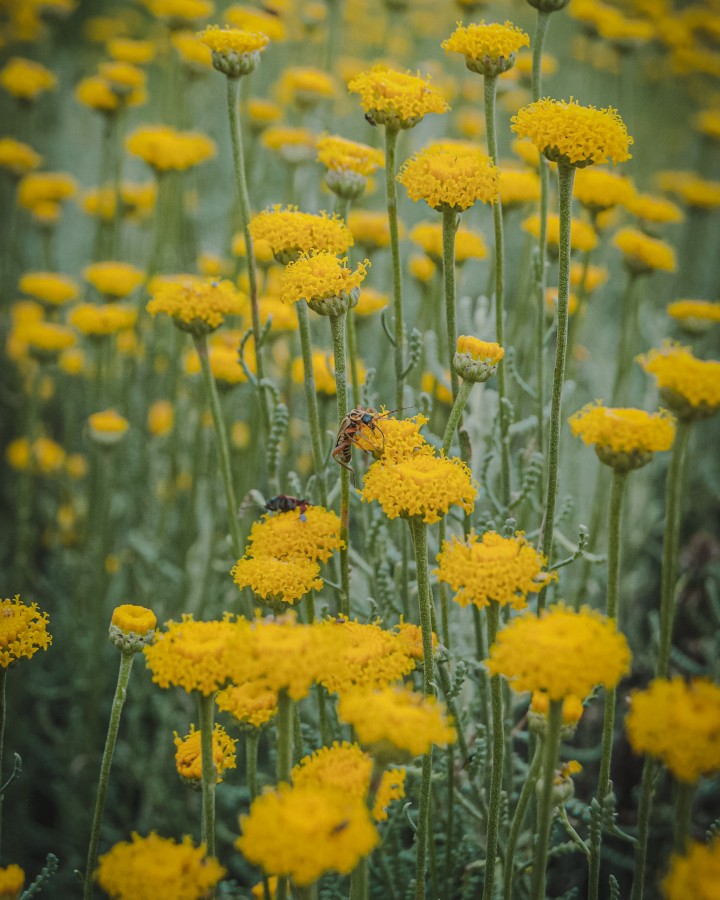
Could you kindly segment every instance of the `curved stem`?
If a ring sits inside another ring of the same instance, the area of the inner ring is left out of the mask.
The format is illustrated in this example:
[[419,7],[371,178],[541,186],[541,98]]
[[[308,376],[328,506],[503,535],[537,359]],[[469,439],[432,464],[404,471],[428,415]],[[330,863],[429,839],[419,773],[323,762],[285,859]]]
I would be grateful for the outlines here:
[[[485,877],[482,896],[483,900],[492,900],[494,894],[495,872],[503,777],[504,757],[504,727],[502,689],[502,676],[498,674],[490,677],[492,720],[492,762],[487,830]],[[496,639],[499,623],[499,604],[492,600],[487,608],[488,644],[491,648]]]
[[[559,270],[556,351],[551,410],[546,505],[539,541],[539,549],[551,562],[559,469],[561,407],[566,358],[568,314],[570,256],[570,235],[572,208],[572,193],[575,168],[558,164],[560,234],[559,239]],[[538,611],[544,608],[546,591],[542,591],[538,599]]]
[[[505,347],[504,314],[504,245],[502,203],[499,196],[493,206],[495,249],[495,299],[496,321],[496,339],[500,346]],[[498,382],[501,462],[501,500],[505,507],[509,507],[511,490],[509,428],[508,413],[505,402],[506,392],[505,369],[501,362],[498,368]],[[496,131],[496,113],[497,77],[484,76],[485,113],[488,153],[496,167],[498,162]]]
[[448,351],[448,363],[451,375],[452,394],[455,399],[458,393],[458,376],[453,367],[453,360],[457,345],[456,304],[455,240],[458,218],[454,210],[444,209],[442,215],[443,270],[445,297]]
[[215,697],[214,692],[206,696],[198,691],[198,716],[201,735],[202,809],[201,830],[201,840],[206,845],[208,857],[215,857],[215,792],[217,781],[217,772],[213,752],[214,707]]
[[[118,678],[111,710],[109,725],[102,759],[99,780],[86,863],[83,896],[84,900],[91,898],[93,891],[93,873],[97,857],[97,852],[111,766],[118,733],[122,710],[126,697],[130,674],[135,654],[131,652],[121,652],[120,664]],[[3,687],[6,670],[2,669]]]
[[536,842],[530,900],[544,900],[545,890],[546,870],[553,810],[553,790],[555,770],[558,759],[562,718],[563,700],[551,700],[549,706],[547,729],[543,750],[542,781],[542,792],[538,809],[538,834]]
[[322,504],[327,507],[327,494],[322,447],[322,440],[312,358],[312,345],[308,312],[305,300],[300,300],[295,304],[298,320],[303,366],[304,388],[310,432],[313,462]]
[[656,677],[664,678],[668,676],[671,651],[672,633],[674,614],[674,597],[677,578],[682,497],[684,492],[688,446],[693,423],[679,420],[666,483],[665,516],[665,527],[663,549],[659,648]]
[[526,780],[522,788],[511,824],[506,848],[505,857],[503,900],[512,900],[512,893],[514,874],[514,856],[518,839],[528,805],[531,797],[534,793],[543,758],[542,741],[538,740],[536,744],[535,752],[529,768]]
[[642,900],[644,894],[645,872],[646,867],[649,827],[656,777],[659,767],[659,763],[649,756],[645,756],[637,818],[637,841],[635,849],[634,867],[631,900]]
[[461,380],[456,394],[454,403],[449,416],[444,435],[442,450],[443,454],[447,456],[455,433],[461,421],[463,411],[471,392],[473,386],[473,382]]
[[388,213],[392,261],[393,283],[394,338],[394,358],[396,381],[396,408],[400,410],[403,406],[403,378],[404,362],[403,341],[404,337],[402,287],[402,277],[400,261],[399,234],[397,208],[397,196],[395,180],[398,129],[385,125],[385,153],[386,157],[385,168],[386,200]]
[[[339,316],[330,316],[330,322],[334,355],[336,388],[338,427],[348,414],[346,367],[345,334],[346,312]],[[350,472],[343,466],[340,471],[341,483],[341,491],[340,538],[344,545],[340,552],[341,582],[342,594],[340,612],[346,615],[350,614],[349,551],[349,480]]]

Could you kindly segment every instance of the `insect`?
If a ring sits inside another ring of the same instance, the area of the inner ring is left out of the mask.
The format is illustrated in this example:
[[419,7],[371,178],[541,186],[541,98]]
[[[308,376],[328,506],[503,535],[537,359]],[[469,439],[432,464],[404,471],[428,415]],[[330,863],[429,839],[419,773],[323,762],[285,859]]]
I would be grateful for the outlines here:
[[382,439],[382,446],[376,448],[366,434],[362,435],[363,439],[372,446],[377,452],[381,453],[384,446],[384,434],[377,424],[378,420],[388,416],[397,410],[379,413],[375,409],[358,406],[349,412],[342,421],[339,428],[335,446],[332,452],[333,458],[344,468],[351,472],[354,481],[354,471],[351,465],[351,446],[358,443],[358,434],[365,428],[374,433],[378,432]]
[[296,509],[300,510],[300,521],[306,521],[305,513],[308,507],[312,505],[308,500],[286,495],[278,495],[266,501],[264,505],[266,510],[270,512],[289,512]]
[[373,117],[368,113],[366,113],[364,117],[369,124],[374,127],[377,127],[377,123]]

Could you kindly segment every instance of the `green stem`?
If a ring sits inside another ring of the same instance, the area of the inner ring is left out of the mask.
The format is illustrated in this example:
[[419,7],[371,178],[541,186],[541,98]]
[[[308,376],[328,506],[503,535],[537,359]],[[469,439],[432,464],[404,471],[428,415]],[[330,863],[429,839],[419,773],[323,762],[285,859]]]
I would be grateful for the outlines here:
[[446,208],[442,213],[443,272],[444,281],[448,351],[448,363],[451,375],[452,394],[455,399],[458,393],[458,376],[453,367],[453,360],[457,347],[456,302],[455,240],[459,218],[454,210]]
[[442,451],[444,455],[448,455],[453,438],[462,418],[463,411],[471,392],[474,383],[462,380],[455,395],[455,400],[449,416],[444,435],[443,442]]
[[400,410],[404,406],[403,393],[404,348],[403,343],[404,338],[403,317],[402,281],[400,258],[399,235],[397,208],[397,196],[395,178],[398,129],[385,125],[385,148],[386,200],[388,213],[392,261],[393,283],[394,338],[394,358],[396,381],[396,408]]
[[619,585],[622,505],[628,478],[628,473],[614,470],[611,489],[609,513],[608,540],[608,574],[607,603],[605,613],[608,618],[617,620],[619,616]]
[[[207,335],[193,335],[194,345],[200,361],[206,398],[210,406],[215,434],[218,460],[221,472],[226,499],[228,522],[233,554],[237,560],[242,556],[242,543],[237,515],[238,509],[232,475],[230,450],[221,406],[216,384],[210,366],[208,351]],[[252,602],[244,595],[240,595],[244,615],[248,618],[253,618]]]
[[666,678],[669,671],[674,613],[674,599],[677,577],[682,500],[686,477],[688,446],[692,428],[692,422],[679,420],[666,483],[665,514],[665,527],[663,547],[659,651],[655,677]]
[[264,366],[260,341],[261,335],[256,262],[252,237],[249,226],[251,214],[244,159],[240,112],[240,78],[226,77],[229,120],[232,144],[234,169],[240,215],[245,244],[249,286],[251,312],[261,412],[265,436],[270,434],[270,421],[266,393],[263,385],[264,375]]
[[[558,164],[560,238],[559,243],[559,270],[556,351],[551,410],[546,504],[539,542],[540,551],[551,561],[553,547],[554,527],[559,470],[562,390],[563,390],[566,358],[568,314],[570,256],[570,237],[574,167]],[[538,611],[545,607],[545,590],[538,598]]]
[[621,321],[616,366],[611,396],[611,406],[618,406],[622,400],[632,368],[631,364],[633,329],[636,316],[636,306],[638,302],[638,293],[636,289],[638,278],[637,273],[629,272],[626,288],[621,301]]
[[246,732],[245,738],[246,756],[246,778],[251,804],[258,795],[257,770],[257,766],[259,735],[259,731],[256,729]]
[[[490,677],[492,720],[492,763],[487,830],[485,877],[482,896],[483,900],[492,900],[494,895],[495,873],[503,777],[504,755],[504,727],[502,689],[502,676],[498,674]],[[495,642],[499,625],[499,604],[492,600],[487,608],[488,643],[491,648]]]
[[349,896],[350,900],[367,900],[369,891],[369,861],[367,855],[360,860],[351,874],[350,881],[350,889]]
[[635,849],[634,870],[631,896],[631,900],[642,900],[644,892],[645,875],[650,818],[652,809],[656,776],[660,765],[651,756],[645,756],[637,818],[637,843]]
[[[121,652],[120,664],[118,678],[111,710],[109,725],[102,759],[86,864],[83,895],[83,900],[90,900],[93,892],[93,874],[97,857],[97,851],[113,755],[116,743],[122,710],[126,697],[130,674],[134,658],[134,652]],[[4,687],[5,669],[2,673]]]
[[303,363],[304,387],[311,441],[313,464],[322,503],[327,506],[327,494],[322,447],[322,438],[313,369],[312,354],[312,345],[307,304],[303,299],[295,304],[297,313]]
[[531,900],[544,900],[547,859],[548,855],[553,809],[553,791],[555,771],[559,753],[563,703],[563,699],[550,701],[546,736],[543,749],[542,782],[542,792],[538,809],[538,834],[536,843],[530,896]]
[[[347,312],[339,316],[330,316],[330,321],[335,367],[335,371],[338,427],[348,414],[346,369],[345,326]],[[344,545],[340,552],[341,581],[342,595],[340,612],[346,615],[350,614],[349,550],[349,480],[350,472],[343,466],[340,471],[341,483],[341,491],[340,538]]]
[[[504,245],[502,203],[499,195],[493,206],[495,248],[495,291],[496,339],[501,347],[505,346],[504,302]],[[505,401],[506,392],[505,369],[502,363],[498,369],[498,383],[501,465],[501,500],[505,507],[509,507],[511,491],[509,429],[508,412]],[[485,75],[484,82],[485,114],[488,153],[494,165],[498,165],[498,157],[496,133],[496,112],[497,76],[492,77]]]
[[216,857],[215,842],[215,792],[217,781],[217,772],[213,752],[214,707],[215,697],[214,693],[207,695],[197,692],[199,728],[201,733],[202,812],[201,825],[201,839],[207,849],[207,856]]
[[674,823],[674,842],[673,849],[676,854],[684,854],[687,850],[687,844],[691,831],[693,803],[698,783],[686,783],[678,782],[676,788]]
[[[0,667],[0,785],[4,784],[2,776],[2,767],[4,744],[4,738],[6,711],[6,681],[7,667]],[[4,796],[4,792],[0,788],[0,845],[1,847],[2,829],[2,812]]]
[[348,351],[352,383],[351,386],[353,403],[354,407],[358,407],[361,402],[360,379],[360,373],[358,360],[356,318],[352,310],[348,310],[347,317],[347,337]]
[[326,0],[328,12],[327,41],[325,51],[324,65],[325,69],[328,73],[333,73],[335,57],[340,45],[342,21],[342,0]]
[[535,752],[529,767],[526,780],[523,785],[513,817],[506,846],[504,878],[503,900],[512,900],[512,893],[514,874],[514,856],[520,832],[529,802],[534,793],[542,762],[542,740],[537,740]]
[[278,695],[278,712],[276,717],[277,735],[277,749],[276,774],[278,784],[282,782],[289,783],[292,766],[293,750],[293,709],[294,705],[286,690],[282,689]]

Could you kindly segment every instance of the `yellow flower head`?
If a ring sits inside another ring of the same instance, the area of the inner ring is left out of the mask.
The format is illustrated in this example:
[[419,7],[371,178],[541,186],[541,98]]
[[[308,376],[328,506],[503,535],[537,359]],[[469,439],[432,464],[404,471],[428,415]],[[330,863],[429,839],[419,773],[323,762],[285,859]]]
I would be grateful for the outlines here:
[[266,874],[290,877],[299,887],[314,884],[327,870],[349,874],[364,856],[368,855],[380,840],[372,823],[365,803],[353,796],[315,786],[291,787],[282,784],[277,791],[267,791],[252,803],[249,815],[240,818],[242,834],[235,844],[249,862],[260,866]]
[[354,443],[359,449],[371,453],[377,459],[382,459],[386,463],[395,463],[421,455],[433,455],[433,448],[420,433],[420,429],[430,420],[422,414],[406,419],[397,419],[383,412],[374,421],[372,426],[362,425],[356,434]]
[[469,468],[458,459],[451,459],[426,455],[416,455],[411,458],[388,464],[381,460],[372,465],[365,476],[361,499],[367,503],[377,499],[388,518],[419,516],[428,524],[439,521],[453,505],[458,505],[468,514],[472,511],[477,493]]
[[251,681],[242,684],[230,686],[218,692],[216,696],[216,704],[219,710],[226,712],[239,724],[253,729],[257,729],[268,723],[277,713],[277,693]]
[[107,44],[107,49],[110,56],[116,61],[140,65],[151,62],[155,58],[156,49],[155,44],[149,40],[134,40],[129,38],[117,36],[109,40]]
[[359,94],[362,106],[366,113],[375,123],[386,125],[394,129],[406,129],[412,127],[422,120],[425,115],[431,113],[443,113],[448,109],[448,105],[442,95],[430,85],[429,81],[418,76],[393,70],[382,65],[376,65],[370,70],[360,73],[349,82],[348,88],[351,92]]
[[317,680],[322,664],[318,649],[317,631],[313,627],[298,624],[294,613],[289,612],[282,616],[256,620],[250,627],[241,622],[243,641],[236,657],[233,682],[238,685],[250,680],[265,690],[277,693],[285,689],[292,700],[300,700],[307,694],[312,683]]
[[591,212],[598,212],[609,209],[619,205],[628,205],[636,195],[635,188],[630,178],[608,169],[591,167],[578,170],[575,175],[573,190],[573,197]]
[[626,729],[631,746],[636,753],[645,753],[660,760],[679,781],[691,784],[697,782],[701,776],[714,774],[720,770],[720,688],[704,677],[685,682],[680,676],[669,680],[656,678],[646,690],[633,693],[630,708],[626,718]]
[[[373,764],[370,756],[364,752],[357,744],[334,742],[331,747],[322,747],[311,755],[303,758],[292,770],[291,779],[295,787],[313,787],[321,789],[333,789],[364,802],[370,786]],[[384,771],[376,793],[373,814],[374,821],[385,821],[387,817],[387,808],[391,802],[404,797],[405,769],[392,769]]]
[[[442,225],[438,222],[419,222],[412,230],[410,234],[411,239],[418,244],[438,266],[442,261],[443,256],[442,245]],[[458,229],[455,236],[455,250],[456,264],[461,265],[469,259],[484,259],[487,255],[487,248],[483,237],[480,233],[461,225]]]
[[247,113],[250,125],[255,132],[259,132],[271,125],[277,122],[282,118],[283,110],[279,105],[272,101],[260,98],[251,98],[247,104]]
[[176,900],[200,900],[208,895],[225,874],[225,869],[213,858],[206,857],[204,844],[196,848],[187,835],[180,844],[172,839],[163,838],[153,833],[144,838],[134,832],[131,841],[115,844],[110,851],[99,858],[95,878],[102,889],[116,900],[155,900],[160,897],[172,897]]
[[70,328],[59,324],[43,321],[26,321],[17,324],[13,329],[13,333],[27,348],[30,353],[42,359],[53,358],[62,351],[74,345],[77,338]]
[[[351,210],[347,222],[348,227],[355,241],[364,247],[371,248],[381,248],[389,246],[390,240],[388,217],[385,212],[374,212],[363,210]],[[403,230],[401,223],[399,229],[400,236],[402,236]]]
[[327,561],[334,552],[344,547],[344,543],[340,538],[340,520],[336,513],[321,506],[309,505],[303,513],[299,508],[285,512],[268,513],[259,521],[253,524],[248,540],[248,554],[256,558],[267,557],[274,557],[278,559],[305,558],[314,561]]
[[665,411],[650,413],[635,408],[609,408],[596,403],[590,403],[572,415],[569,420],[573,435],[580,437],[586,445],[593,445],[601,461],[618,471],[625,472],[641,467],[649,462],[653,453],[669,450],[673,444],[676,428],[674,418]]
[[[212,342],[208,349],[210,369],[219,386],[224,388],[247,382],[247,376],[240,363],[237,346],[238,342],[233,346]],[[196,351],[192,348],[185,358],[184,367],[187,374],[195,375],[201,373],[201,363]],[[253,345],[248,342],[244,349],[244,360],[249,370],[254,373],[256,369],[256,362]]]
[[608,272],[607,268],[590,264],[585,272],[585,265],[581,262],[571,264],[570,277],[570,284],[574,287],[580,287],[584,280],[584,291],[586,296],[592,293],[599,287],[606,283],[608,279]]
[[522,108],[512,119],[512,129],[522,138],[529,138],[537,149],[550,160],[564,165],[581,167],[608,162],[622,162],[631,158],[628,148],[633,142],[624,124],[615,110],[583,106],[574,101],[560,101],[544,98]]
[[543,691],[552,700],[561,700],[569,695],[586,696],[596,685],[614,688],[630,668],[630,652],[625,637],[617,631],[616,622],[585,606],[577,612],[559,603],[537,617],[532,612],[521,615],[500,631],[497,641],[490,649],[490,658],[485,662],[491,675],[501,674],[508,678],[514,691]]
[[[571,249],[584,252],[594,249],[597,244],[597,234],[592,226],[581,219],[573,218],[571,222]],[[547,240],[550,247],[557,250],[560,239],[560,224],[559,215],[555,213],[550,213],[547,218]],[[525,219],[522,223],[522,228],[535,237],[539,237],[540,229],[540,215],[536,213]]]
[[714,209],[720,206],[720,182],[716,180],[707,180],[696,176],[692,176],[686,180],[682,180],[674,187],[674,191],[687,206],[702,210]]
[[234,27],[264,34],[271,40],[275,42],[283,41],[285,37],[285,26],[281,19],[269,12],[255,6],[245,6],[237,4],[229,7],[225,10],[224,17],[227,22]]
[[433,745],[446,746],[456,741],[456,732],[446,715],[444,706],[433,697],[425,697],[404,687],[393,686],[371,692],[359,690],[347,692],[339,698],[338,715],[341,720],[353,726],[359,742],[373,757],[385,762],[392,761],[397,762],[408,761],[429,751]]
[[98,292],[108,297],[115,299],[126,297],[142,284],[145,279],[145,272],[129,264],[121,262],[108,261],[95,263],[88,266],[83,270],[83,277],[96,288]]
[[146,662],[152,672],[152,680],[161,687],[179,686],[188,691],[198,691],[207,696],[223,687],[231,679],[237,651],[238,629],[227,613],[225,619],[213,621],[195,621],[191,615],[184,614],[181,622],[169,621],[165,632],[158,632],[154,644],[145,648]]
[[153,297],[147,305],[147,311],[154,315],[160,312],[169,314],[177,326],[183,330],[199,334],[208,333],[218,328],[224,321],[225,315],[237,315],[243,312],[244,304],[244,297],[230,281],[205,280],[191,276],[179,280],[162,282],[153,292]]
[[169,126],[140,126],[125,139],[125,146],[131,154],[140,158],[158,172],[171,171],[183,171],[208,160],[216,154],[216,146],[214,141],[205,135],[197,132],[186,132],[178,131]]
[[688,331],[692,333],[701,333],[708,329],[712,324],[720,322],[720,302],[690,299],[682,299],[668,304],[667,311],[668,315]]
[[317,160],[331,171],[340,172],[348,171],[363,176],[367,176],[384,166],[384,155],[382,151],[361,143],[350,140],[337,135],[325,135],[319,138],[317,144]]
[[[320,350],[312,349],[312,367],[316,390],[320,393],[333,397],[336,393],[335,369],[333,353]],[[294,360],[291,367],[291,377],[293,382],[300,385],[304,383],[304,362],[301,357]]]
[[165,22],[171,29],[182,28],[188,28],[198,21],[206,18],[211,15],[214,9],[214,4],[209,0],[146,0],[146,4],[152,14],[157,18]]
[[[581,698],[573,695],[569,695],[563,699],[562,720],[564,726],[575,726],[581,718],[584,711],[583,703]],[[537,691],[532,693],[532,698],[529,711],[529,715],[544,719],[546,724],[549,708],[549,700],[547,694]]]
[[486,381],[495,374],[499,362],[503,359],[505,351],[500,345],[494,342],[488,342],[482,341],[472,336],[460,335],[457,341],[456,349],[453,359],[453,368],[460,378],[468,382],[477,383]]
[[202,74],[213,67],[212,52],[209,47],[199,41],[193,32],[189,30],[180,30],[172,32],[171,43],[189,73],[196,75]]
[[708,844],[691,841],[684,856],[675,855],[671,857],[670,871],[663,882],[663,897],[667,900],[714,900],[720,880],[720,837],[715,836]]
[[33,474],[52,475],[62,470],[66,460],[65,452],[61,446],[51,439],[46,437],[42,437],[35,440],[31,445],[27,438],[19,438],[9,444],[6,450],[6,457],[12,468],[21,471],[30,470]]
[[75,91],[75,97],[79,103],[93,110],[104,113],[112,113],[120,108],[122,101],[120,96],[114,92],[107,80],[98,75],[82,79],[77,85]]
[[254,593],[269,603],[284,602],[292,605],[312,590],[322,590],[323,582],[319,575],[319,564],[312,559],[287,557],[280,559],[271,556],[247,557],[240,558],[230,572],[239,588],[249,587]]
[[625,263],[629,270],[636,274],[648,274],[656,270],[672,272],[676,266],[674,249],[664,241],[654,238],[635,228],[627,227],[617,232],[613,239],[613,244],[620,249],[623,254]]
[[296,165],[310,161],[315,157],[317,145],[317,137],[316,133],[307,128],[278,125],[269,127],[263,132],[261,139],[262,144],[269,149],[277,151],[284,160],[291,165]]
[[22,658],[31,659],[39,649],[46,650],[53,640],[47,631],[48,615],[40,611],[35,602],[28,605],[21,602],[18,594],[12,599],[0,600],[0,666],[6,669]]
[[153,436],[160,437],[165,435],[171,432],[174,426],[174,407],[170,400],[158,400],[153,403],[148,410],[147,421],[148,430]]
[[433,208],[439,211],[463,212],[479,200],[484,203],[496,203],[499,192],[499,176],[490,159],[479,150],[440,145],[439,147],[430,147],[408,159],[397,178],[406,188],[412,201],[424,200]]
[[455,537],[444,543],[437,558],[438,564],[435,574],[455,591],[455,599],[463,608],[472,603],[480,609],[495,602],[502,606],[509,605],[516,610],[527,607],[527,593],[538,591],[557,576],[542,571],[548,560],[529,544],[522,533],[506,538],[490,530],[480,537],[472,532],[464,541]]
[[109,633],[110,640],[122,651],[131,653],[138,652],[154,641],[157,618],[151,610],[137,605],[125,604],[115,608],[112,615]]
[[304,254],[323,252],[335,254],[345,253],[353,244],[353,236],[341,219],[323,212],[317,215],[303,212],[292,206],[283,209],[279,204],[260,213],[250,221],[250,229],[254,240],[264,240],[268,242],[275,256],[280,262],[287,263]]
[[[202,758],[201,743],[202,731],[195,731],[195,725],[191,724],[189,734],[181,738],[178,733],[174,731],[174,743],[176,748],[175,761],[178,774],[183,781],[193,786],[198,786],[202,778]],[[223,781],[222,775],[226,770],[236,768],[236,748],[237,740],[230,737],[221,725],[215,724],[212,737],[212,754],[215,766],[217,784]]]
[[99,306],[95,304],[79,304],[72,309],[69,316],[69,322],[79,331],[83,334],[94,337],[100,337],[121,332],[133,328],[137,320],[138,314],[137,309],[129,305],[117,303],[113,303],[103,306]]
[[509,70],[515,64],[515,55],[521,48],[530,44],[529,35],[508,21],[503,25],[499,23],[482,22],[465,26],[459,25],[450,37],[440,45],[448,52],[456,52],[465,56],[467,66],[471,71],[487,76],[494,77]]
[[76,281],[70,277],[61,273],[34,271],[27,272],[20,278],[19,287],[22,292],[46,303],[53,306],[59,306],[77,298],[79,292],[79,288]]
[[263,33],[237,28],[210,26],[197,35],[198,40],[211,49],[213,66],[218,70],[229,77],[236,78],[251,73],[256,67],[260,58],[260,54],[265,48],[269,42],[268,36]]
[[623,204],[627,210],[644,224],[656,225],[670,223],[681,222],[684,217],[682,210],[673,202],[664,197],[650,194],[633,194]]
[[389,298],[388,294],[378,291],[372,288],[364,287],[360,294],[357,305],[354,310],[356,316],[366,317],[380,311],[388,306],[389,302]]
[[281,278],[280,287],[280,299],[286,303],[293,303],[304,299],[313,310],[323,315],[340,315],[357,303],[361,285],[370,264],[367,259],[354,270],[346,267],[347,258],[339,259],[332,253],[321,251],[308,256],[303,256],[287,265]]
[[0,869],[0,900],[18,900],[23,891],[25,880],[25,874],[22,868],[15,864],[12,864],[8,866]]
[[4,89],[18,100],[29,103],[35,101],[41,93],[56,87],[57,81],[55,75],[40,63],[20,57],[12,57],[0,72],[0,84]]
[[284,69],[277,86],[277,97],[285,105],[296,103],[300,108],[307,109],[312,107],[322,100],[332,98],[336,92],[336,86],[332,77],[322,70],[314,67],[290,67]]
[[39,167],[42,162],[42,157],[38,154],[28,145],[10,137],[0,138],[0,167],[7,169],[15,176],[21,176]]
[[668,341],[659,349],[654,349],[636,358],[644,370],[654,376],[663,402],[682,420],[690,420],[712,416],[720,409],[720,361],[713,360],[705,361],[697,359],[689,348]]
[[63,172],[40,172],[26,174],[18,184],[17,203],[23,208],[33,211],[45,204],[54,204],[73,196],[76,191],[76,183],[73,177]]
[[500,198],[505,211],[538,200],[540,195],[540,182],[538,174],[531,170],[527,170],[504,167],[499,170],[499,186]]

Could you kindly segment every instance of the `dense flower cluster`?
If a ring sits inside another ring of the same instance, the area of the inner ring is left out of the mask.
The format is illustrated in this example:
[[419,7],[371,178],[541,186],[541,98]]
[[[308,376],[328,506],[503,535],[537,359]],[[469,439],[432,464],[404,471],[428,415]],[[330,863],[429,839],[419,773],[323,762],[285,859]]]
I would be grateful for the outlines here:
[[0,600],[0,666],[5,669],[23,658],[31,659],[39,650],[46,650],[53,640],[47,630],[48,618],[47,614],[39,610],[36,603],[28,605],[21,602],[18,594],[12,599]]
[[362,106],[368,116],[378,124],[382,124],[394,129],[406,129],[414,126],[428,114],[444,112],[449,108],[441,93],[430,85],[429,81],[418,76],[394,70],[379,64],[368,70],[359,74],[348,83],[348,90],[359,95]]
[[692,897],[696,900],[714,900],[720,880],[720,837],[715,836],[708,844],[692,842],[684,856],[674,855],[671,860],[670,871],[662,883],[664,900],[687,900]]
[[712,416],[720,407],[720,362],[715,360],[704,361],[696,358],[690,349],[672,342],[666,342],[660,349],[653,349],[638,357],[638,361],[646,372],[654,376],[662,398],[668,406],[679,418],[684,420]]
[[386,463],[397,462],[419,455],[432,455],[433,448],[420,433],[420,429],[429,421],[422,413],[407,419],[397,419],[383,411],[374,420],[372,426],[364,425],[360,428],[355,438],[355,444],[359,449],[371,453],[377,459],[382,458]]
[[367,259],[353,270],[347,267],[347,258],[339,259],[333,254],[328,252],[320,252],[307,256],[303,256],[287,265],[282,275],[280,285],[280,297],[286,304],[305,299],[318,312],[334,309],[336,305],[342,308],[355,305],[363,281],[370,263]]
[[[191,724],[189,733],[183,737],[179,736],[177,732],[174,733],[175,761],[177,771],[182,780],[194,786],[202,780],[202,758],[201,743],[202,733]],[[237,740],[230,737],[221,725],[215,724],[212,739],[212,754],[215,766],[217,783],[223,782],[222,775],[226,770],[236,768],[236,748]]]
[[258,558],[275,557],[279,559],[302,557],[312,560],[326,561],[344,545],[340,538],[340,520],[335,512],[316,505],[310,505],[303,511],[296,509],[284,512],[268,513],[260,520],[253,524],[248,540],[248,551],[251,556]]
[[675,254],[672,247],[662,240],[651,237],[640,230],[628,227],[617,232],[613,239],[613,243],[623,254],[626,264],[631,271],[637,274],[646,274],[656,270],[672,272],[676,266]]
[[317,215],[303,212],[292,206],[287,208],[277,205],[271,209],[265,210],[253,218],[250,223],[250,229],[254,240],[266,240],[277,258],[286,263],[304,254],[323,251],[328,253],[337,254],[346,252],[353,243],[353,236],[341,219],[323,212]]
[[379,150],[364,144],[353,141],[337,135],[324,135],[317,141],[317,160],[330,170],[338,172],[346,170],[362,176],[368,176],[384,165],[384,154]]
[[277,694],[263,686],[251,681],[242,684],[232,685],[218,692],[216,696],[216,705],[219,710],[228,713],[238,724],[255,729],[260,728],[269,722],[277,714]]
[[153,296],[147,305],[147,309],[153,316],[160,312],[169,314],[179,328],[192,333],[207,333],[219,327],[224,321],[225,315],[239,315],[244,309],[244,297],[230,281],[205,280],[192,276],[163,282],[153,291]]
[[247,556],[238,560],[231,572],[234,581],[240,588],[249,587],[253,593],[269,603],[278,602],[293,604],[312,590],[320,591],[323,586],[319,566],[315,560],[301,557],[276,558],[272,556]]
[[515,60],[515,55],[522,47],[529,46],[530,40],[526,33],[511,23],[488,23],[482,22],[459,27],[440,45],[448,52],[456,52],[465,56],[467,66],[471,71],[492,77],[501,74],[511,68]]
[[169,126],[161,125],[157,126],[141,126],[128,136],[124,144],[130,153],[140,158],[158,172],[177,171],[184,171],[212,158],[216,152],[216,144],[206,135],[195,132],[181,132]]
[[33,271],[24,273],[19,282],[19,287],[22,292],[38,299],[53,306],[59,306],[77,298],[79,292],[79,288],[76,281],[69,276],[53,272]]
[[473,147],[461,147],[445,144],[427,148],[408,160],[397,178],[406,188],[412,201],[424,200],[433,208],[440,211],[449,210],[460,212],[469,208],[478,200],[484,203],[496,203],[499,192],[499,176],[491,160],[481,151]]
[[569,423],[573,434],[580,437],[585,444],[594,446],[601,460],[616,469],[627,471],[641,466],[648,462],[653,453],[669,450],[673,443],[676,429],[673,417],[666,412],[650,413],[635,408],[610,408],[592,402],[570,416]]

